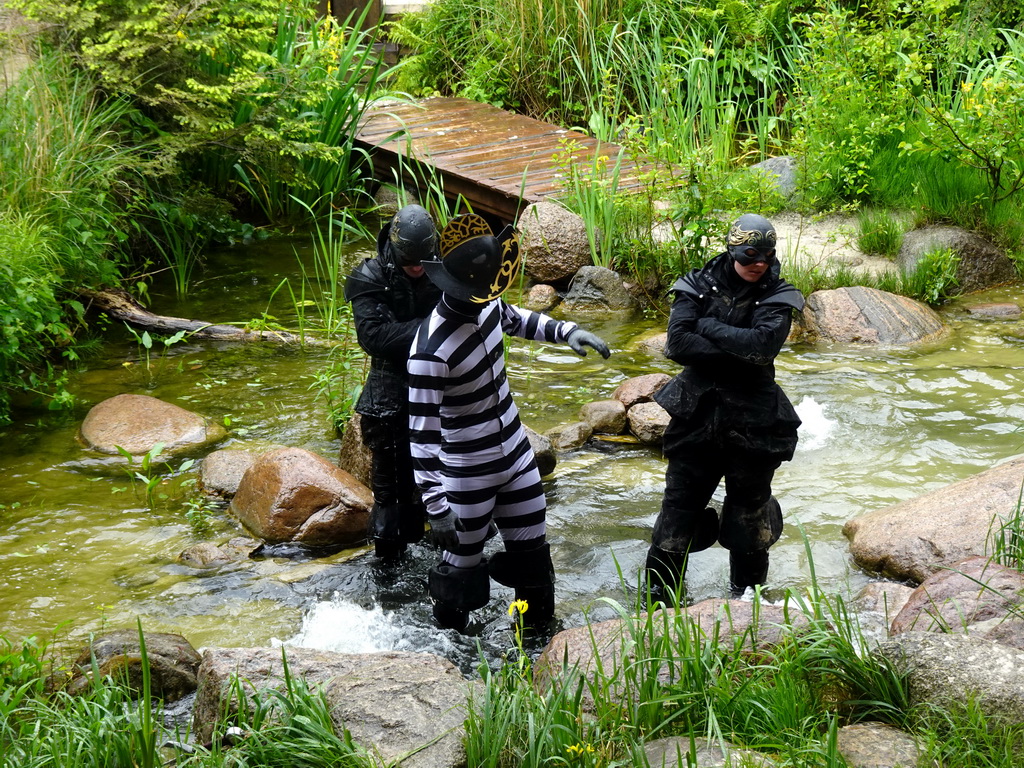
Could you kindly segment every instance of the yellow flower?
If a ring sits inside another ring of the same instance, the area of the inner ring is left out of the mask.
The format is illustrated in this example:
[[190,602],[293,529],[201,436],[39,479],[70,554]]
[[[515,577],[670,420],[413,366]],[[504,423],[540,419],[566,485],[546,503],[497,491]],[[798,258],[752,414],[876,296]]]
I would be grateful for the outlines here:
[[593,754],[595,751],[594,747],[590,744],[583,745],[579,743],[566,747],[566,752],[572,756],[580,756],[584,754]]
[[176,36],[180,39],[185,39],[186,35],[185,34],[181,29],[176,32]]
[[514,600],[509,606],[508,612],[510,616],[514,615],[517,612],[521,614],[525,613],[528,609],[528,602],[524,600]]

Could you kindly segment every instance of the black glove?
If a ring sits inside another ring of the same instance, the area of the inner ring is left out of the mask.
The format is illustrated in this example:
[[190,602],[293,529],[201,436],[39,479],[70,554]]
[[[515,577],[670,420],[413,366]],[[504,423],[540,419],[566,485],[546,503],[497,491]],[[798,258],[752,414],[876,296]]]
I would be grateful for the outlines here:
[[581,356],[586,356],[587,352],[585,347],[589,346],[596,350],[603,358],[607,359],[610,355],[610,351],[606,343],[596,335],[579,328],[575,328],[567,337],[566,342],[571,349]]
[[396,321],[396,317],[390,307],[382,303],[377,305],[376,310],[379,317],[385,321],[390,322]]
[[442,549],[450,552],[455,550],[460,545],[457,531],[461,529],[460,520],[449,508],[442,515],[429,517],[433,541]]

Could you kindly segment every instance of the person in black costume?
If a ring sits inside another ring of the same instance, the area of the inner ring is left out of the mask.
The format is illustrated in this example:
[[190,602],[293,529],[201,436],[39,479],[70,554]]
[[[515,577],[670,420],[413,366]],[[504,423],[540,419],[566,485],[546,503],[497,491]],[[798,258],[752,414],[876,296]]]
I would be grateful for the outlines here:
[[362,440],[372,453],[371,487],[375,498],[369,523],[377,557],[391,561],[404,553],[407,544],[418,541],[424,536],[426,513],[414,481],[408,427],[408,388],[406,367],[411,344],[421,320],[431,313],[442,293],[425,275],[420,261],[434,259],[438,252],[438,231],[428,212],[420,205],[408,205],[400,209],[378,234],[376,258],[364,259],[348,277],[344,296],[352,305],[359,345],[371,358],[370,371],[354,410],[361,415]]
[[[727,251],[679,279],[671,288],[674,298],[670,316],[665,355],[685,368],[654,396],[671,417],[664,438],[664,454],[668,461],[665,496],[654,527],[646,563],[647,583],[653,597],[660,598],[681,586],[689,553],[704,550],[718,541],[730,552],[730,592],[735,596],[767,580],[769,547],[779,539],[783,525],[781,508],[770,487],[777,467],[794,456],[800,420],[787,396],[775,380],[774,360],[789,335],[793,310],[803,309],[803,295],[780,277],[775,228],[761,215],[745,214],[733,223],[727,235]],[[708,504],[723,477],[726,493],[720,517]]]

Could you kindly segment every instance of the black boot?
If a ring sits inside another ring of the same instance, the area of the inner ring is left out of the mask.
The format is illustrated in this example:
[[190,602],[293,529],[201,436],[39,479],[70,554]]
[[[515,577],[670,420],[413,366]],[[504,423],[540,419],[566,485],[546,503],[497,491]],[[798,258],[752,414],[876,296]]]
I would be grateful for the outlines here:
[[464,633],[468,625],[469,612],[457,609],[447,604],[438,602],[434,602],[432,607],[434,620],[441,629],[453,629],[460,633]]
[[554,584],[533,587],[520,587],[515,589],[515,600],[520,601],[525,601],[528,607],[522,615],[522,622],[524,627],[536,629],[542,629],[548,626],[554,617]]
[[682,585],[687,566],[687,556],[683,553],[668,552],[652,545],[648,551],[645,568],[646,576],[646,587],[649,591],[651,603],[660,602],[667,604],[672,602],[672,596]]
[[375,556],[381,561],[385,563],[391,563],[401,559],[406,550],[406,544],[403,542],[389,539],[375,538],[374,543]]
[[375,553],[378,559],[387,562],[397,560],[404,554],[406,547],[400,536],[399,528],[401,509],[398,504],[382,504],[378,502],[373,505],[370,512],[369,528],[373,537]]
[[470,568],[458,568],[442,561],[428,572],[428,590],[432,600],[434,617],[440,627],[455,629],[460,632],[464,632],[468,623],[469,612],[484,607],[489,600],[490,586],[487,561],[483,560],[480,564]]
[[733,597],[740,597],[748,587],[753,587],[766,583],[769,564],[769,554],[767,549],[744,553],[730,551],[730,591]]

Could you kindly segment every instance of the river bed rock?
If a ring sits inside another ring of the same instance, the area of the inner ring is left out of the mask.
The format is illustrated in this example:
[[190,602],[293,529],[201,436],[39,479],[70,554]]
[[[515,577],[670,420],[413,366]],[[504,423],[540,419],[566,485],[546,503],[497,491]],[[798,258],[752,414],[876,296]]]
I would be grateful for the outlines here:
[[987,638],[1024,651],[1024,625],[1021,608],[1024,603],[1024,573],[999,564],[987,557],[975,556],[929,576],[910,596],[891,624],[891,634],[895,635],[909,631],[923,631],[945,633],[963,633]]
[[207,741],[221,730],[225,715],[237,709],[237,697],[231,696],[231,679],[237,677],[248,695],[268,698],[269,690],[284,688],[282,652],[286,653],[289,675],[324,690],[336,734],[348,729],[355,743],[378,753],[387,765],[399,760],[404,768],[448,768],[465,764],[464,727],[470,691],[479,684],[466,681],[456,667],[444,658],[425,653],[397,652],[346,654],[292,647],[284,649],[258,648],[211,648],[204,651],[198,672],[199,690],[193,710],[192,729],[199,741]]
[[569,288],[562,302],[562,309],[566,312],[583,315],[613,311],[628,311],[634,307],[634,300],[625,287],[619,273],[605,267],[587,265],[581,267],[573,277]]
[[[95,638],[75,661],[67,690],[73,694],[84,694],[92,685],[92,664],[93,656],[101,678],[108,676],[119,682],[126,682],[135,691],[142,691],[143,671],[140,637],[138,629],[119,629]],[[143,632],[151,678],[151,690],[153,695],[168,703],[177,701],[195,691],[197,687],[197,675],[201,659],[194,647],[180,634],[151,632]]]
[[892,664],[897,672],[906,675],[911,705],[930,703],[945,711],[965,704],[972,698],[987,717],[1000,720],[1007,724],[1018,724],[1024,720],[1024,652],[987,639],[959,634],[944,634],[925,632],[905,632],[879,645],[873,652]]
[[158,444],[162,444],[161,455],[175,455],[216,443],[227,435],[224,427],[202,416],[170,403],[146,395],[120,394],[96,404],[90,409],[80,427],[79,438],[88,448],[106,454],[116,455],[120,453],[119,448],[136,457],[144,456]]
[[900,581],[909,580],[919,584],[936,571],[953,566],[973,555],[984,555],[989,532],[996,517],[1008,518],[1016,508],[1024,478],[1024,455],[1019,455],[990,469],[924,495],[852,519],[843,526],[843,533],[850,541],[850,551],[856,563],[867,571]]
[[231,509],[248,530],[268,543],[295,542],[311,547],[340,548],[357,544],[365,540],[373,497],[369,489],[360,483],[350,474],[317,455],[299,448],[281,448],[261,455],[246,472],[231,503]]
[[909,298],[867,287],[849,287],[830,290],[815,291],[807,298],[802,318],[805,341],[883,345],[910,345],[936,340],[947,332],[940,316],[927,305]]

